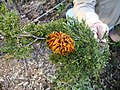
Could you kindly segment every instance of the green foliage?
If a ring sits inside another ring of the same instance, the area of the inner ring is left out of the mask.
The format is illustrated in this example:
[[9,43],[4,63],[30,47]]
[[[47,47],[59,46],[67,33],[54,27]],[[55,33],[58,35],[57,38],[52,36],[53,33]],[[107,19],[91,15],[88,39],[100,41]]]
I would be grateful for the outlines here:
[[57,10],[58,15],[59,14],[65,9],[66,5],[66,3],[61,3],[61,5],[56,8]]
[[[23,28],[21,30],[19,23],[19,17],[14,13],[16,12],[9,12],[6,10],[4,5],[2,5],[0,9],[0,34],[1,34],[5,37],[4,44],[0,49],[0,52],[3,52],[5,54],[11,55],[16,58],[18,59],[25,58],[29,57],[30,56],[30,52],[33,51],[32,43],[33,45],[36,42],[47,41],[45,40],[47,36],[47,34],[48,34],[55,30],[58,31],[60,30],[57,28],[61,28],[62,24],[61,22],[66,20],[61,20],[54,22],[52,22],[48,24],[38,25],[34,25],[36,24],[31,23],[27,25]],[[54,23],[58,22],[57,23],[57,24]],[[57,25],[59,24],[60,26]]]
[[0,11],[1,13],[5,13],[6,12],[6,8],[4,4],[0,4]]
[[[11,49],[13,48],[9,47],[8,46],[8,45],[12,45],[11,46],[15,44],[17,43],[15,43],[16,39],[12,39],[17,35],[17,32],[15,32],[19,30],[17,30],[18,28],[18,24],[17,26],[18,22],[16,21],[18,21],[16,16],[12,11],[11,13],[7,12],[4,5],[2,4],[1,8],[0,9],[0,33],[4,35],[6,39],[5,43],[4,48],[1,49],[5,52],[8,48]],[[6,51],[9,52],[11,52],[11,50]]]
[[[102,48],[100,47],[98,42],[93,38],[93,34],[90,30],[88,26],[87,27],[84,21],[80,23],[73,21],[71,24],[71,20],[68,26],[68,24],[64,25],[64,28],[61,27],[61,31],[63,29],[65,29],[65,33],[67,33],[74,39],[75,45],[75,51],[72,53],[66,56],[59,55],[53,54],[51,56],[51,60],[58,65],[57,76],[56,74],[57,81],[56,85],[57,85],[56,89],[59,90],[93,90],[92,85],[91,87],[91,82],[92,82],[91,78],[95,78],[95,80],[98,80],[99,78],[99,76],[107,62],[109,55],[109,50],[108,45]],[[100,88],[98,84],[97,87],[99,87]]]
[[89,28],[85,23],[83,20],[81,23],[79,23],[73,20],[72,22],[68,20],[67,24],[65,19],[61,19],[56,21],[53,21],[49,23],[40,25],[38,24],[36,25],[32,23],[29,24],[22,29],[20,29],[19,22],[19,17],[13,12],[8,12],[1,8],[2,10],[1,9],[2,12],[0,16],[0,33],[4,35],[5,37],[4,44],[0,50],[6,54],[8,54],[12,55],[17,58],[24,58],[28,57],[33,49],[32,46],[33,43],[37,42],[46,41],[46,39],[50,33],[52,33],[54,31],[61,31],[71,36],[74,41],[75,47],[75,51],[71,53],[68,55],[63,56],[58,54],[52,53],[51,52],[50,59],[51,61],[57,65],[56,78],[55,80],[56,90],[91,90],[93,89],[91,85],[91,78],[95,78],[95,80],[98,80],[99,76],[103,69],[106,64],[109,57],[109,50],[107,44],[106,46],[102,48],[100,47],[98,42],[94,39],[93,34]]
[[[14,56],[18,58],[22,58],[27,56],[27,54],[30,50],[30,48],[26,46],[23,46],[23,43],[27,40],[22,39],[24,40],[18,38],[18,37],[21,32],[19,24],[19,18],[15,13],[14,11],[10,12],[8,12],[3,4],[2,5],[0,9],[0,34],[1,34],[5,37],[4,44],[0,49],[0,51],[6,54],[8,54]],[[22,44],[20,43],[22,40]]]

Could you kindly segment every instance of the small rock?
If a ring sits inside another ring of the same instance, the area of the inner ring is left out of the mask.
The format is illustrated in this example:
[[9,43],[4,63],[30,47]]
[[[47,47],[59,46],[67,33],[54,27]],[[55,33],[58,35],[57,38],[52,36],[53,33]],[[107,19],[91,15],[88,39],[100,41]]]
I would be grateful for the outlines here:
[[0,34],[0,40],[3,40],[4,38],[4,36]]
[[39,15],[41,15],[45,12],[43,10],[40,10]]
[[34,4],[33,0],[30,4],[32,4],[30,5]]
[[4,80],[1,76],[0,78],[0,82],[4,82]]
[[20,86],[24,84],[24,82],[22,82],[17,85]]
[[30,83],[28,82],[26,82],[22,85],[25,86],[26,86]]
[[50,86],[49,88],[45,89],[47,90],[51,90]]
[[22,74],[19,78],[19,79],[24,80],[25,79],[23,75]]
[[44,62],[40,62],[39,65],[40,68],[44,67]]
[[21,15],[21,19],[26,18],[26,17],[25,13],[24,15]]

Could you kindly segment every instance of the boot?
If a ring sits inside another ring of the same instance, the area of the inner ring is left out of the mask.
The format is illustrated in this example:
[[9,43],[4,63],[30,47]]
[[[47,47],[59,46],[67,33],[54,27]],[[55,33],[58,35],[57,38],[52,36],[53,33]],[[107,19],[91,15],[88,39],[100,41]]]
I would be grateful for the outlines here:
[[116,26],[115,29],[111,30],[109,33],[109,35],[112,41],[117,42],[119,42],[120,40],[120,24]]

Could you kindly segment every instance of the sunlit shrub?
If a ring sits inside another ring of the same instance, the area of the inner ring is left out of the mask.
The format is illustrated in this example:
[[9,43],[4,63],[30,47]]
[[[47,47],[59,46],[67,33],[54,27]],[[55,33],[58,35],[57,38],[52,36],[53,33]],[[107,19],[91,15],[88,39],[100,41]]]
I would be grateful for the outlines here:
[[[60,53],[54,53],[52,50],[50,56],[50,60],[57,66],[56,75],[55,73],[56,78],[54,81],[55,89],[58,90],[92,90],[93,88],[91,84],[91,81],[94,77],[94,80],[98,80],[99,76],[106,64],[109,58],[109,49],[107,43],[102,49],[96,39],[94,39],[93,34],[90,29],[85,23],[85,21],[80,22],[80,23],[74,20],[71,22],[72,19],[68,20],[66,24],[66,19],[62,19],[48,23],[40,25],[38,24],[31,23],[25,26],[24,28],[20,29],[19,22],[19,17],[13,12],[7,12],[3,7],[0,12],[4,12],[0,14],[0,33],[4,35],[5,39],[4,44],[0,50],[6,54],[9,54],[16,58],[27,58],[32,51],[32,46],[35,42],[39,43],[39,42],[43,41],[47,43],[46,41],[51,33],[56,32],[62,32],[69,36],[72,41],[71,41],[74,46],[74,50],[72,50],[72,52],[65,54],[64,55]],[[43,38],[45,39],[40,39]]]

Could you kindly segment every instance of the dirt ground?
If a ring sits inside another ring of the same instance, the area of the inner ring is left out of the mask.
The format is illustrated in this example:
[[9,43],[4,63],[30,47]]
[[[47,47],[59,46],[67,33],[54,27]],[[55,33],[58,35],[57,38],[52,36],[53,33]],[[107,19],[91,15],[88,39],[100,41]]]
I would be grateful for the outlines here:
[[[46,47],[45,49],[46,43],[41,43],[43,44],[35,44],[33,53],[31,53],[32,58],[24,59],[24,60],[8,59],[10,56],[6,56],[6,58],[0,58],[0,90],[53,90],[53,86],[54,87],[52,84],[55,77],[54,75],[56,66],[48,61],[48,57],[50,52]],[[21,28],[26,24],[33,21],[38,17],[42,15],[63,1],[64,0],[22,0],[25,2],[21,2],[12,4],[8,4],[8,8],[11,9],[16,10],[16,11],[21,18]],[[109,62],[105,69],[103,74],[101,74],[101,79],[103,83],[103,86],[107,88],[107,90],[120,90],[120,47],[118,47],[110,46],[111,53]],[[63,6],[59,7],[60,11],[56,8],[51,11],[41,18],[35,22],[40,24],[49,22],[52,20],[54,20],[64,17],[64,11],[65,7],[61,7]],[[67,6],[69,3],[65,1],[64,4]]]

